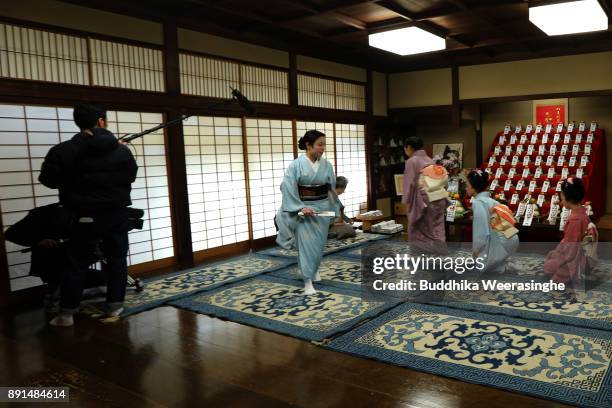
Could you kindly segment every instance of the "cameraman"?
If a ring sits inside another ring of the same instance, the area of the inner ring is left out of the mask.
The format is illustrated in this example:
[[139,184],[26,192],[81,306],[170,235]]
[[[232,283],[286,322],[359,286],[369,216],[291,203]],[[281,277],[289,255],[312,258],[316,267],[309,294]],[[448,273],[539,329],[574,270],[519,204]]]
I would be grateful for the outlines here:
[[67,245],[70,266],[63,271],[60,286],[60,314],[50,321],[51,326],[73,326],[73,315],[79,308],[84,283],[89,265],[98,261],[100,252],[104,255],[108,272],[107,299],[108,315],[120,316],[127,284],[127,258],[128,245],[127,206],[131,205],[130,192],[137,173],[137,164],[130,150],[118,140],[107,128],[107,111],[93,104],[82,104],[74,108],[74,121],[81,131],[71,139],[54,146],[48,153],[42,165],[39,181],[48,188],[59,189],[59,202],[74,214],[75,223]]

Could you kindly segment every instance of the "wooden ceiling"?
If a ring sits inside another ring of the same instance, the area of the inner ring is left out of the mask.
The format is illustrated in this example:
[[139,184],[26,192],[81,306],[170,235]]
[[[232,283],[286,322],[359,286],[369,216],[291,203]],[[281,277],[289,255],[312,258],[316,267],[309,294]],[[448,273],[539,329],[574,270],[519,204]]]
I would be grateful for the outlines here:
[[[290,50],[305,54],[370,68],[384,72],[393,72],[514,60],[612,50],[612,30],[576,35],[549,37],[528,21],[528,5],[551,1],[503,0],[172,0],[132,0],[128,2],[120,0],[68,0],[67,2],[131,14],[159,20],[173,19],[181,26],[258,44]],[[368,33],[411,25],[415,25],[447,39],[447,50],[408,56],[399,56],[368,46]],[[598,0],[608,15],[612,20],[612,0]]]

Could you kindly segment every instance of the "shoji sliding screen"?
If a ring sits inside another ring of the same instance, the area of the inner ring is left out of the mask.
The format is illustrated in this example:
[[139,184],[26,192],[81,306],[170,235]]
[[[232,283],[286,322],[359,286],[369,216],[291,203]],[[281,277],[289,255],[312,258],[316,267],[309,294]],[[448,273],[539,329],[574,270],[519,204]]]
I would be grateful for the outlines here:
[[[165,140],[163,130],[159,130],[134,140],[130,143],[139,168],[136,181],[132,184],[132,195],[133,207],[145,210],[143,230],[132,230],[129,235],[130,245],[129,249],[128,264],[133,265],[173,257],[174,253],[167,170]],[[158,113],[130,112],[120,112],[108,111],[108,129],[118,136],[129,133],[135,133],[155,126],[163,122],[163,115]]]
[[253,239],[257,239],[275,235],[276,231],[274,223],[274,217],[282,202],[282,196],[280,190],[280,185],[283,179],[285,170],[294,159],[294,145],[292,121],[286,120],[246,119],[246,134],[247,142],[250,198],[253,229]]
[[[72,108],[13,105],[0,105],[0,199],[3,227],[7,228],[23,218],[31,208],[57,202],[57,191],[46,188],[38,182],[40,167],[47,152],[55,144],[69,139],[78,131],[72,119]],[[133,207],[145,209],[145,225],[143,230],[130,232],[129,264],[132,265],[174,256],[169,206],[164,137],[161,133],[153,133],[133,142],[139,168],[138,175],[132,191]],[[7,241],[6,246],[11,287],[13,291],[35,286],[41,283],[38,278],[28,276],[30,264],[30,253],[20,253],[22,248]],[[119,134],[136,132],[155,125],[162,121],[161,114],[130,112],[108,112],[109,130]]]
[[189,203],[193,250],[198,251],[248,240],[249,235],[242,135],[242,124],[240,118],[215,117],[200,117],[187,118],[183,123]]
[[350,217],[354,217],[360,213],[367,211],[367,174],[364,126],[357,124],[337,124],[335,125],[336,159],[337,163],[336,174],[348,177],[349,183],[345,192],[340,198],[345,207],[345,214]]

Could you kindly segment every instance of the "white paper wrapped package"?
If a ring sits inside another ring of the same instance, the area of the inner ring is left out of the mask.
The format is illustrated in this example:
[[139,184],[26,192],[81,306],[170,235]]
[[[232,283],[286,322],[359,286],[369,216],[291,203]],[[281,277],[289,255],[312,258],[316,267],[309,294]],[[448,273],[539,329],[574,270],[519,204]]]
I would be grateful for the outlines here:
[[447,189],[448,183],[448,174],[445,168],[439,165],[430,165],[422,168],[419,178],[419,186],[427,193],[430,203],[441,199],[447,199],[448,195]]

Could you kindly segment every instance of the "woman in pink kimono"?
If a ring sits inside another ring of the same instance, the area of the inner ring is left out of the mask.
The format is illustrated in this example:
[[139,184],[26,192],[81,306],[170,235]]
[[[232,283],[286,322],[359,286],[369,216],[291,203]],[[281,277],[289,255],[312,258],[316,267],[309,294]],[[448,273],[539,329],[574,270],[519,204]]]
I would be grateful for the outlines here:
[[435,164],[423,149],[423,141],[418,137],[411,137],[406,140],[404,147],[406,155],[410,158],[406,159],[403,183],[403,192],[402,203],[406,205],[406,209],[408,220],[408,239],[412,247],[422,251],[433,253],[446,253],[445,220],[445,214],[448,201],[444,198],[430,202],[427,192],[419,186],[419,180],[422,170],[426,167]]
[[544,265],[544,272],[551,277],[552,281],[565,283],[573,282],[575,287],[580,283],[586,272],[588,267],[587,258],[582,248],[582,242],[589,229],[590,220],[587,209],[580,205],[585,195],[584,184],[580,178],[570,177],[562,182],[560,196],[562,205],[571,211],[570,215],[565,226],[563,238],[557,247],[552,251],[548,255]]

